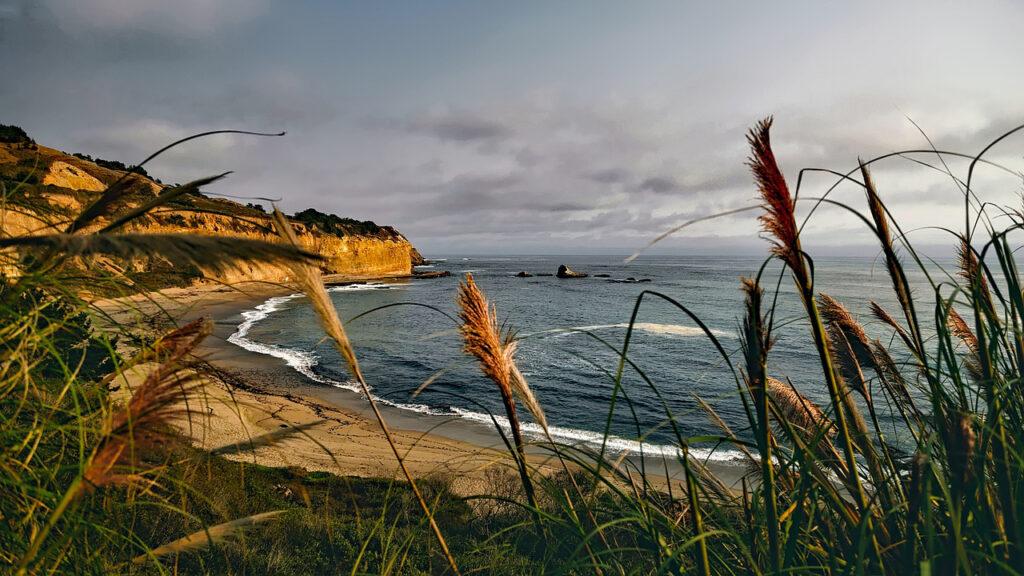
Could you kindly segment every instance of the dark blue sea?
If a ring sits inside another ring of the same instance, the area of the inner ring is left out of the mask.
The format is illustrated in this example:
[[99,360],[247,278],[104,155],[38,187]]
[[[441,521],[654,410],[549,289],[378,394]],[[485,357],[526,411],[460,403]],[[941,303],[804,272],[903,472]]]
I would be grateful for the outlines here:
[[[456,322],[437,311],[404,303],[426,304],[456,317],[455,297],[460,279],[470,273],[497,308],[498,316],[521,338],[517,361],[543,407],[557,440],[598,445],[610,418],[610,449],[623,452],[671,453],[677,444],[676,434],[688,437],[720,433],[696,401],[703,398],[740,436],[747,436],[747,422],[736,388],[742,359],[736,334],[744,311],[739,278],[756,275],[763,262],[761,258],[644,256],[626,265],[621,256],[552,256],[484,257],[451,255],[437,258],[417,271],[450,271],[452,277],[362,283],[330,288],[331,295],[346,325],[374,395],[394,406],[418,412],[458,416],[489,423],[488,412],[503,414],[497,389],[479,371],[473,360],[463,354]],[[250,350],[278,357],[319,385],[355,389],[338,354],[327,341],[303,295],[276,297],[247,313],[231,341]],[[769,374],[792,381],[800,392],[824,406],[827,402],[820,365],[790,279],[774,262],[762,273],[768,307],[779,291],[774,318],[776,342],[769,357]],[[839,258],[815,261],[816,289],[841,300],[866,327],[870,335],[889,343],[893,334],[869,315],[869,301],[876,300],[899,317],[884,263],[871,258]],[[610,413],[619,355],[637,300],[645,291],[635,322],[620,393]],[[515,277],[518,272],[553,274],[562,263],[591,276],[583,279],[560,279],[553,276]],[[700,319],[725,351],[724,358],[705,331],[682,307]],[[927,286],[923,274],[910,270],[912,285]],[[713,457],[731,459],[732,452],[719,448]],[[416,398],[411,393],[429,380],[429,384]],[[528,424],[527,431],[536,435],[540,429]],[[930,299],[923,316],[932,316]]]

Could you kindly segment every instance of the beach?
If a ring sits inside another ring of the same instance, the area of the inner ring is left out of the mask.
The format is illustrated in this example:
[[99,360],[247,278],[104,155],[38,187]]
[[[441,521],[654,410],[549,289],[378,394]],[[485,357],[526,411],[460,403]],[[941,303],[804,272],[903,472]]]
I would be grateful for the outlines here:
[[[176,427],[197,446],[228,458],[277,467],[296,467],[358,477],[401,477],[396,459],[365,399],[352,392],[315,385],[276,358],[246,350],[226,341],[241,321],[241,313],[274,296],[293,293],[294,289],[272,284],[252,282],[230,286],[207,285],[187,288],[174,288],[123,299],[99,301],[95,305],[116,320],[131,320],[155,333],[205,316],[214,322],[213,331],[194,352],[204,365],[199,369],[204,383],[190,403],[189,416],[175,420]],[[513,465],[497,435],[465,430],[466,424],[436,417],[426,424],[416,416],[383,405],[382,411],[410,472],[417,477],[438,477],[450,481],[455,492],[469,494],[483,488],[487,478]],[[547,457],[533,454],[532,465],[542,469],[555,470]],[[453,439],[438,431],[450,427],[473,442]],[[143,378],[145,366],[133,372]],[[358,280],[334,277],[330,281]],[[133,378],[123,383],[130,389]]]
[[[156,335],[201,317],[213,320],[213,331],[195,351],[203,384],[188,406],[189,416],[176,419],[175,426],[198,447],[228,458],[276,467],[292,467],[329,472],[343,476],[399,478],[401,474],[394,455],[364,397],[355,392],[310,381],[279,358],[247,350],[227,341],[244,319],[241,315],[273,297],[295,293],[292,287],[261,282],[248,282],[229,286],[209,284],[185,288],[172,288],[127,298],[98,301],[94,306],[118,321]],[[456,493],[468,495],[482,492],[496,478],[514,471],[514,464],[494,427],[451,416],[427,415],[382,405],[381,410],[410,472],[417,478],[435,477],[449,482]],[[660,487],[682,490],[682,468],[672,459],[646,458],[647,468],[666,471],[652,476]],[[542,473],[556,473],[564,469],[547,448],[535,447],[529,451],[530,466]],[[709,462],[707,467],[730,486],[738,482],[738,467]],[[364,282],[372,279],[334,276],[324,280],[331,283]],[[144,377],[144,366],[123,384],[130,390],[132,380]],[[638,467],[641,459],[634,456],[623,460]],[[430,282],[427,278],[401,281]]]

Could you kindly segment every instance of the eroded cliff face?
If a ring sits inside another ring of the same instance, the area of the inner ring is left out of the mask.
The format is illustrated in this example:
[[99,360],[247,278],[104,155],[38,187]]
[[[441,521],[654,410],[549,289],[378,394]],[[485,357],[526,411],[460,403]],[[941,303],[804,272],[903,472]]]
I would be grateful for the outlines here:
[[[0,175],[6,188],[19,190],[14,205],[1,207],[0,224],[6,235],[52,233],[65,227],[54,223],[66,222],[97,197],[105,187],[124,174],[43,146],[29,147],[0,144]],[[410,242],[395,229],[366,222],[357,222],[317,213],[330,221],[292,221],[303,249],[324,256],[323,272],[355,278],[411,275],[413,265],[422,262],[422,258]],[[193,196],[163,207],[129,225],[125,231],[144,233],[179,233],[224,236],[276,241],[270,217],[259,209],[222,199]],[[287,266],[242,263],[233,271],[215,276],[204,270],[183,270],[175,263],[150,259],[130,263],[135,272],[162,272],[182,274],[191,282],[210,280],[231,283],[253,280],[283,282],[290,280]],[[161,186],[148,178],[131,174],[132,196],[128,203],[137,205],[161,191]]]
[[[324,233],[306,224],[292,221],[302,249],[325,257],[324,274],[337,274],[355,278],[398,276],[411,274],[417,252],[410,242],[398,233],[383,237],[363,235],[341,235]],[[133,231],[152,233],[184,233],[233,236],[276,242],[277,236],[270,233],[273,225],[269,217],[248,218],[242,221],[225,216],[178,211],[165,211],[150,217],[129,229]],[[215,277],[218,281],[233,282],[256,280],[280,282],[290,280],[288,268],[281,266],[243,264],[235,271]]]

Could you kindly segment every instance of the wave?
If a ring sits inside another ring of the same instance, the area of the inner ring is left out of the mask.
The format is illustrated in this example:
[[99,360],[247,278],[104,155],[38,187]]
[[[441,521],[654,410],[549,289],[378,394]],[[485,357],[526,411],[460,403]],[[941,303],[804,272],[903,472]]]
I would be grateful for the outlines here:
[[420,265],[415,265],[414,268],[433,268],[436,266],[433,264],[424,264]]
[[347,284],[335,286],[328,288],[327,292],[341,292],[356,291],[379,290],[388,290],[397,288],[396,285],[380,283],[357,283],[353,284]]
[[[323,383],[333,384],[333,382],[318,375],[313,369],[318,364],[319,358],[315,353],[276,345],[257,342],[247,337],[253,326],[283,308],[285,303],[306,296],[300,292],[284,296],[273,297],[251,310],[241,312],[243,320],[237,327],[235,332],[227,338],[227,341],[249,351],[271,356],[284,360],[287,365],[312,380]],[[390,289],[394,286],[375,283],[359,283],[330,287],[328,292],[357,291],[384,289]]]
[[[700,327],[682,325],[639,322],[632,325],[634,330],[656,335],[687,337],[696,336],[704,336],[705,332]],[[554,329],[532,334],[533,336],[543,334],[552,334],[558,337],[562,337],[580,333],[611,329],[628,329],[628,323],[582,326],[560,329]],[[710,328],[711,333],[717,337],[731,337],[735,335],[729,332]]]
[[[291,368],[313,381],[358,393],[362,392],[357,382],[333,380],[316,373],[314,369],[319,364],[319,358],[314,352],[295,349],[277,345],[257,342],[248,338],[248,334],[255,325],[283,308],[286,303],[305,296],[299,293],[271,298],[251,310],[240,313],[243,319],[227,341],[251,352],[267,355],[281,359]],[[650,444],[610,435],[606,440],[599,432],[550,425],[548,430],[554,440],[574,444],[581,444],[598,450],[603,443],[608,453],[668,457],[676,457],[680,455],[679,447],[668,445]],[[374,396],[377,402],[395,408],[429,415],[454,416],[489,426],[493,425],[492,416],[456,407],[439,408],[421,404],[404,403]],[[743,454],[734,450],[714,450],[691,447],[689,451],[692,457],[723,462],[731,462],[741,458]],[[668,329],[668,333],[683,333],[693,335],[688,330],[700,333],[699,329],[682,326],[641,323],[633,326],[656,326],[655,331]],[[530,437],[537,440],[546,440],[543,429],[535,423],[524,422],[521,429]],[[354,284],[334,287],[330,291],[379,289],[389,287],[381,284]],[[625,328],[626,324],[580,327],[576,330],[591,330],[609,328]],[[494,419],[506,431],[510,430],[509,422],[504,416],[495,415]]]
[[[681,455],[681,451],[678,447],[671,445],[653,444],[609,435],[606,441],[601,433],[585,430],[555,426],[549,426],[548,431],[554,440],[572,444],[582,444],[591,448],[600,448],[603,442],[608,453],[639,455],[663,457],[676,457]],[[689,455],[695,458],[724,462],[730,462],[745,459],[743,453],[737,450],[725,449],[710,449],[689,447]],[[452,407],[452,411],[465,419],[493,426],[495,420],[507,434],[512,430],[505,416],[495,415],[493,421],[490,415]],[[520,427],[526,435],[538,440],[547,440],[541,425],[530,422],[523,422]]]
[[245,311],[241,313],[243,320],[238,326],[235,332],[227,338],[227,341],[249,351],[271,356],[284,360],[287,365],[309,378],[320,381],[319,376],[312,370],[319,360],[313,353],[275,345],[256,342],[248,338],[248,334],[254,325],[282,308],[285,303],[304,296],[304,294],[297,293],[285,296],[273,297],[249,311]]

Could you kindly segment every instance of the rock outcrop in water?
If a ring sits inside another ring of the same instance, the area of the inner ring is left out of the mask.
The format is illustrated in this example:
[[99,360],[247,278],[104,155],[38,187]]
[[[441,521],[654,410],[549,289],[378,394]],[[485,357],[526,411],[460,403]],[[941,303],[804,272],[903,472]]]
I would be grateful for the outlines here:
[[559,278],[586,278],[588,274],[580,272],[575,271],[563,264],[559,266],[556,276]]
[[[0,181],[10,192],[2,226],[5,233],[15,235],[51,233],[56,222],[66,222],[98,197],[106,186],[123,177],[129,185],[122,209],[142,204],[161,192],[165,186],[141,174],[128,173],[42,146],[24,146],[0,143]],[[425,261],[408,240],[394,228],[306,209],[290,218],[303,249],[325,256],[324,273],[360,277],[400,276],[411,274],[413,265]],[[159,210],[130,223],[124,231],[139,233],[181,233],[224,236],[276,241],[270,216],[259,205],[247,205],[225,199],[196,194],[177,198]],[[153,289],[173,285],[185,285],[209,279],[228,283],[249,280],[278,282],[290,280],[287,267],[262,264],[243,264],[236,270],[216,276],[197,269],[184,269],[176,263],[149,258],[132,262],[128,269],[140,288]],[[94,227],[109,222],[109,217],[102,217]]]
[[520,271],[514,276],[521,278],[526,278],[531,277],[534,275],[524,271]]

